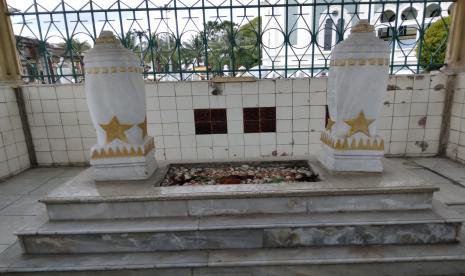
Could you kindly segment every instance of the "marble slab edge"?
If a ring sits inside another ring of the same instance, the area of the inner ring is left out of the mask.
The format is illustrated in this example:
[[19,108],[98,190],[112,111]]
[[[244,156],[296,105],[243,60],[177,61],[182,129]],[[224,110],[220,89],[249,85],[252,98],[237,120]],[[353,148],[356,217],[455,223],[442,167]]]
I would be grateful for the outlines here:
[[46,197],[38,201],[47,204],[83,203],[118,202],[151,201],[186,200],[231,199],[254,198],[285,197],[331,196],[356,195],[391,194],[422,193],[433,193],[440,190],[434,186],[429,186],[405,187],[399,186],[397,187],[383,187],[357,188],[317,189],[304,189],[282,190],[272,190],[256,192],[244,191],[232,191],[227,190],[210,193],[197,192],[187,193],[178,193],[158,195],[134,196],[104,196],[52,197]]
[[[39,266],[16,266],[13,264],[7,267],[0,267],[0,273],[9,273],[32,272],[59,272],[104,271],[111,271],[131,269],[162,269],[185,268],[198,268],[207,267],[208,257],[205,257],[205,261],[197,262],[186,262],[188,263],[177,262],[157,264],[156,259],[153,257],[150,263],[138,263],[138,262],[123,264],[112,263],[101,265],[78,265],[54,266],[56,267],[37,265]],[[106,257],[109,258],[114,258],[110,255],[121,255],[124,253],[115,253],[113,254],[105,254],[103,257],[102,254],[84,254],[87,255],[95,255],[95,257],[101,259]],[[41,257],[50,258],[54,261],[58,261],[58,258],[57,258],[52,254],[48,255],[41,255]],[[115,256],[122,259],[126,256]],[[77,257],[74,254],[73,258]],[[204,253],[208,255],[208,252]]]
[[334,258],[330,260],[326,259],[317,259],[313,260],[301,259],[297,259],[282,261],[271,260],[269,261],[252,261],[230,262],[225,263],[223,262],[213,263],[209,263],[209,267],[232,267],[261,266],[265,266],[300,265],[313,265],[346,264],[357,264],[380,263],[387,263],[410,262],[420,262],[424,261],[428,262],[435,261],[465,261],[465,256],[460,255],[456,256],[444,255],[437,255],[439,256],[417,257],[412,256],[410,257],[395,257],[385,258],[381,257],[365,258],[352,258],[346,259],[342,258],[340,259]]
[[447,222],[465,222],[465,217],[463,217],[463,215],[456,211],[451,208],[447,208],[449,207],[443,203],[433,199],[432,204],[434,212],[440,217],[444,219]]
[[[427,246],[429,253],[416,256],[415,252],[425,252],[425,245],[405,246],[387,245],[389,246],[364,246],[340,247],[328,248],[334,253],[332,258],[317,257],[312,258],[303,252],[303,256],[297,257],[296,251],[314,251],[313,255],[318,253],[319,248],[285,249],[254,249],[245,251],[241,250],[213,250],[188,252],[195,254],[201,254],[201,258],[197,261],[190,261],[186,262],[180,257],[181,262],[177,262],[157,264],[156,259],[162,254],[173,254],[173,252],[153,253],[124,253],[102,254],[82,254],[63,256],[46,255],[34,256],[19,256],[13,261],[4,266],[0,266],[0,273],[15,272],[51,272],[94,271],[136,269],[191,268],[222,267],[276,266],[283,265],[315,265],[384,263],[419,262],[465,261],[465,249],[463,245]],[[401,253],[394,257],[367,257],[364,252],[372,250],[382,256],[382,250],[389,251],[393,248],[401,249],[407,248],[401,252],[410,251],[414,254],[407,256]],[[274,250],[283,256],[291,256],[286,259],[278,259],[262,260],[266,253]],[[236,257],[229,261],[219,260],[220,258],[238,253],[242,255],[242,260]],[[248,256],[248,251],[261,253],[262,258],[254,260]],[[65,261],[78,263],[79,265],[59,265]],[[91,258],[99,259],[99,265],[95,261],[87,261]],[[29,259],[31,263],[21,260],[25,258]],[[436,247],[443,248],[436,253]],[[448,254],[444,254],[444,249],[448,249]],[[86,265],[86,261],[92,263]],[[129,262],[136,259],[137,261]]]
[[200,231],[207,231],[236,230],[245,229],[249,230],[256,229],[290,228],[306,228],[321,227],[364,226],[377,226],[400,225],[434,224],[444,223],[451,224],[461,223],[462,221],[431,220],[422,220],[420,221],[395,221],[383,223],[384,222],[371,222],[341,223],[322,223],[313,225],[309,224],[304,224],[300,225],[292,224],[266,225],[254,225],[247,227],[233,227],[229,226],[219,227],[207,227],[203,226],[200,228],[188,229],[184,228],[174,229],[165,229],[167,230],[157,229],[152,230],[148,229],[128,229],[125,231],[109,229],[105,229],[93,231],[92,230],[74,231],[41,231],[40,229],[37,231],[32,231],[28,230],[15,232],[14,235],[25,236],[45,235],[49,236],[74,235],[85,235],[89,234],[91,235],[98,234],[96,235],[113,234],[123,234],[132,233],[136,234],[145,233],[185,232]]
[[[250,223],[250,217],[235,216],[236,224],[228,224],[221,221],[221,217],[208,218],[189,218],[189,223],[183,226],[161,225],[156,225],[152,227],[138,227],[137,222],[147,222],[147,219],[123,219],[119,220],[114,223],[107,223],[107,227],[102,227],[98,229],[92,229],[92,223],[99,224],[99,221],[81,221],[81,229],[69,227],[66,230],[60,229],[60,224],[66,224],[66,222],[44,224],[34,228],[25,228],[18,231],[14,234],[27,236],[36,235],[65,235],[98,234],[133,233],[185,232],[192,231],[227,230],[246,229],[267,229],[288,227],[292,228],[309,227],[350,226],[374,226],[420,224],[440,223],[455,224],[459,227],[464,218],[451,218],[443,217],[434,213],[434,216],[426,218],[416,218],[414,211],[410,217],[400,219],[390,212],[384,212],[374,218],[363,220],[355,220],[349,212],[345,217],[336,216],[331,217],[330,214],[326,214],[327,219],[313,219],[310,217],[307,221],[299,220],[303,215],[286,215],[295,220],[291,222],[282,220],[282,216],[273,220],[273,216],[268,216]],[[171,218],[170,220],[177,219],[181,221],[187,218]],[[127,226],[122,228],[117,225],[123,224]],[[151,221],[157,221],[156,218]],[[375,213],[373,212],[364,212],[367,213]]]

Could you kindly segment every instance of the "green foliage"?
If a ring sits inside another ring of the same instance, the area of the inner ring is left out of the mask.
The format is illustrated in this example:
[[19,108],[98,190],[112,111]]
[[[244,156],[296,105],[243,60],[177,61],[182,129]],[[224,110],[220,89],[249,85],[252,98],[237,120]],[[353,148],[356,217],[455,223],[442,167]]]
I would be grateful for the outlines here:
[[237,30],[237,24],[231,23],[230,21],[216,22],[218,21],[212,22],[210,21],[206,23],[205,30],[206,38],[208,45],[208,68],[214,72],[219,72],[223,69],[224,65],[228,65],[230,69],[232,69],[233,61],[234,34]]
[[190,40],[186,42],[183,43],[183,47],[181,52],[182,58],[182,64],[186,67],[191,64],[198,66],[202,61],[203,63],[204,50],[203,37],[199,35],[195,35],[197,36],[191,36]]
[[65,49],[67,52],[66,56],[70,57],[72,52],[73,56],[78,56],[78,57],[82,56],[84,52],[91,48],[91,45],[86,41],[81,42],[79,39],[71,39],[66,42],[60,43],[57,45]]
[[237,68],[243,66],[248,69],[258,65],[261,63],[260,56],[260,50],[258,46],[258,43],[261,35],[259,27],[260,25],[260,17],[256,17],[248,23],[242,26],[239,30],[236,36],[237,46],[235,54],[236,58],[236,64]]
[[416,50],[416,54],[420,64],[421,68],[426,71],[438,70],[440,68],[444,65],[445,55],[447,45],[448,29],[450,25],[450,17],[446,17],[440,19],[429,26],[425,31],[421,51],[420,50],[420,45],[417,46]]
[[221,71],[224,65],[228,65],[232,70],[233,66],[236,70],[242,66],[248,69],[260,64],[260,51],[258,44],[261,34],[259,27],[260,17],[256,17],[249,22],[241,26],[225,21],[221,23],[215,22],[207,22],[206,27],[206,31],[208,38],[208,45],[209,49],[208,54],[208,64],[210,69],[215,72]]
[[[168,34],[157,34],[153,33],[152,40],[150,43],[153,49],[153,58],[156,67],[153,71],[160,72],[175,71],[179,69],[178,52],[176,46],[176,41],[174,37]],[[152,53],[147,51],[146,62],[152,60]]]
[[140,51],[140,47],[138,43],[139,43],[138,38],[134,32],[128,31],[125,35],[123,39],[121,39],[123,46],[134,51],[134,52],[138,52]]
[[59,46],[64,48],[65,50],[65,57],[71,59],[72,57],[73,61],[73,62],[77,61],[76,67],[81,68],[82,70],[84,63],[83,61],[84,53],[91,48],[91,45],[86,41],[81,42],[79,39],[76,39],[72,38],[64,43],[60,43],[58,44]]
[[[260,50],[258,46],[258,38],[260,38],[259,22],[260,18],[256,17],[246,24],[239,26],[229,21],[215,22],[209,21],[204,25],[205,31],[192,36],[185,41],[181,42],[176,40],[172,35],[166,34],[152,34],[152,39],[140,46],[137,36],[133,32],[128,32],[122,42],[126,48],[131,49],[139,54],[142,47],[144,62],[149,65],[154,62],[154,72],[176,72],[182,67],[186,68],[190,65],[197,67],[208,62],[208,67],[211,72],[221,72],[225,64],[231,69],[234,64],[235,70],[242,66],[248,69],[260,64]],[[207,52],[208,57],[204,56]]]

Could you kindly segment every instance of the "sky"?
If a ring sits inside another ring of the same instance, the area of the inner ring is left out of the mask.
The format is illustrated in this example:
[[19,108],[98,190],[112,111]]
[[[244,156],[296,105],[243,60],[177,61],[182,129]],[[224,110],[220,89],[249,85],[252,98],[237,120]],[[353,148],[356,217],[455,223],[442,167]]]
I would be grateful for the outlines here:
[[[65,0],[64,9],[67,13],[63,15],[63,4],[61,0],[37,0],[37,12],[55,11],[59,13],[54,15],[46,14],[39,15],[39,23],[37,23],[37,17],[33,14],[23,16],[17,15],[12,16],[13,29],[16,35],[39,38],[51,43],[57,43],[64,42],[63,38],[72,36],[82,41],[86,40],[93,45],[91,37],[97,35],[103,30],[110,30],[118,34],[125,33],[130,30],[146,31],[150,28],[151,32],[163,35],[179,35],[182,41],[186,41],[203,30],[204,15],[202,9],[182,9],[189,7],[202,7],[202,0],[162,0],[121,0],[120,5],[121,9],[143,7],[148,6],[153,8],[167,6],[173,9],[175,4],[178,9],[176,14],[174,10],[154,11],[124,11],[119,14],[116,10],[119,4],[114,0],[93,0],[93,6],[94,12],[92,17],[88,0]],[[240,25],[244,24],[258,15],[258,8],[245,8],[247,4],[257,5],[259,0],[203,0],[205,6],[213,8],[205,10],[205,21],[216,21],[231,20],[231,11],[229,7],[230,3],[235,6],[244,6],[244,8],[236,8],[232,10],[232,17],[234,22]],[[7,0],[7,4],[23,13],[31,13],[35,12],[34,0]],[[273,3],[284,1],[282,0],[269,0]],[[84,11],[79,13],[73,11]],[[101,11],[102,9],[108,12]]]

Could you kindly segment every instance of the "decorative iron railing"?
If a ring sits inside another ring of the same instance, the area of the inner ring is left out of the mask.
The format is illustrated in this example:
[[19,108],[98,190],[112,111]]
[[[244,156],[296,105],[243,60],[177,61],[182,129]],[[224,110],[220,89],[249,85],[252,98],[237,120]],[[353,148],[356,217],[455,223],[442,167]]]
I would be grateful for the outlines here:
[[[144,77],[149,80],[187,80],[210,79],[215,75],[244,76],[254,75],[259,78],[285,78],[319,76],[326,74],[332,47],[347,37],[352,26],[360,19],[368,19],[376,28],[376,32],[379,37],[389,42],[391,49],[390,74],[413,73],[440,68],[443,64],[448,32],[448,16],[453,6],[453,1],[405,0],[192,0],[67,0],[9,0],[9,9],[23,68],[23,76],[26,81],[47,83],[64,82],[81,82],[84,78],[83,57],[102,30],[112,30],[120,39],[125,47],[134,50],[145,69]],[[428,31],[430,24],[435,24],[434,30]]]

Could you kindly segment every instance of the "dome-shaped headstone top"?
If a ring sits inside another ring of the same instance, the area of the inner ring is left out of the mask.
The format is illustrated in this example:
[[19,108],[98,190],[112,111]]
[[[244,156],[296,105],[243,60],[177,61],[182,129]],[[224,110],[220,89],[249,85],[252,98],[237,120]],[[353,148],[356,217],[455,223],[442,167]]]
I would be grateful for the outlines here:
[[348,38],[336,45],[331,54],[331,60],[347,58],[351,58],[362,57],[368,58],[385,57],[389,52],[389,48],[387,43],[381,39],[377,38],[374,32],[374,26],[370,25],[367,20],[360,20],[357,25],[351,28],[351,33]]
[[96,39],[94,47],[88,51],[84,58],[84,62],[87,67],[96,65],[96,64],[100,65],[115,66],[124,65],[128,66],[130,65],[135,66],[138,68],[135,70],[139,71],[139,61],[135,53],[128,49],[124,48],[119,39],[110,31],[102,31],[99,37]]

